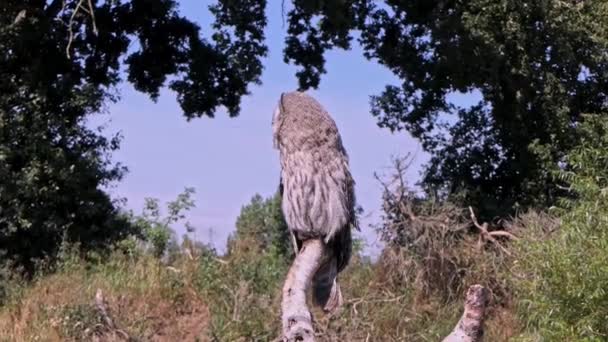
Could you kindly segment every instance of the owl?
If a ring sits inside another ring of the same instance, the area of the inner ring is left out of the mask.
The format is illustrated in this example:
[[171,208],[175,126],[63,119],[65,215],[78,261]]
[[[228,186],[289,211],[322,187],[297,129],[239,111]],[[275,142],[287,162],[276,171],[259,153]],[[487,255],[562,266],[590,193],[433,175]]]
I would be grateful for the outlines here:
[[274,146],[280,152],[281,177],[279,189],[282,197],[282,210],[293,240],[294,248],[297,253],[303,242],[310,239],[322,239],[327,257],[317,270],[312,280],[313,300],[327,312],[331,312],[342,305],[342,296],[337,279],[338,274],[346,267],[351,256],[352,244],[351,229],[357,226],[355,207],[354,181],[349,170],[349,159],[336,125],[333,119],[317,100],[303,92],[294,91],[282,94],[272,120]]

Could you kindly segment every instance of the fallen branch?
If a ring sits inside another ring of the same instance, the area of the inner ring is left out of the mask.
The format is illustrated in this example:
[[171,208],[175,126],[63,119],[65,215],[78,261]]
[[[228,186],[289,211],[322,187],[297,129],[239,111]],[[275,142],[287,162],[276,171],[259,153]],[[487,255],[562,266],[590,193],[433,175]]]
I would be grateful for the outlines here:
[[481,341],[484,333],[483,326],[485,315],[485,311],[488,299],[488,292],[482,285],[473,285],[468,289],[465,301],[463,315],[451,333],[442,342],[477,342]]
[[281,307],[282,311],[283,341],[288,342],[302,341],[303,342],[314,342],[314,329],[312,325],[312,317],[306,302],[306,293],[313,277],[315,273],[325,258],[325,244],[319,239],[311,239],[303,242],[302,246],[293,263],[287,275],[282,292],[282,303]]
[[481,234],[479,239],[487,240],[493,243],[501,249],[507,255],[511,256],[511,254],[494,236],[504,236],[514,240],[519,239],[514,235],[505,231],[496,231],[488,232],[488,223],[479,224],[472,208],[470,206],[469,208],[471,219],[476,228],[478,228]]

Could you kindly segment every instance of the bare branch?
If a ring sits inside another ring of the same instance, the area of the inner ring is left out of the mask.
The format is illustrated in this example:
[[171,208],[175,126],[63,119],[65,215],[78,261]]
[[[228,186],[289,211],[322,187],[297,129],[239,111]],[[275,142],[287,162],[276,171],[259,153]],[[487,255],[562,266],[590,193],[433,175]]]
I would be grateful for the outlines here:
[[498,240],[493,237],[496,236],[504,236],[508,237],[512,239],[518,239],[514,235],[505,231],[500,231],[488,232],[488,223],[479,224],[472,208],[469,206],[470,216],[471,214],[471,219],[476,228],[478,228],[481,234],[481,239],[486,240],[491,242],[497,246],[507,255],[511,256],[511,254]]
[[95,12],[92,2],[92,0],[88,0],[89,10],[89,12],[92,22],[93,31],[95,35],[98,35],[98,31],[96,23]]
[[484,328],[485,311],[488,300],[488,292],[482,285],[473,285],[468,289],[465,301],[463,314],[454,329],[442,342],[480,342],[483,336]]
[[321,239],[312,239],[303,242],[302,246],[293,263],[288,273],[283,287],[282,300],[282,310],[283,342],[290,342],[297,341],[310,342],[314,342],[314,329],[312,325],[312,317],[306,302],[306,293],[314,275],[326,256],[326,250],[325,245]]
[[73,42],[74,36],[73,26],[75,17],[79,11],[84,1],[85,0],[79,0],[79,1],[70,18],[68,25],[68,33],[69,31],[68,43],[66,47],[66,54],[68,58],[71,58],[70,50]]

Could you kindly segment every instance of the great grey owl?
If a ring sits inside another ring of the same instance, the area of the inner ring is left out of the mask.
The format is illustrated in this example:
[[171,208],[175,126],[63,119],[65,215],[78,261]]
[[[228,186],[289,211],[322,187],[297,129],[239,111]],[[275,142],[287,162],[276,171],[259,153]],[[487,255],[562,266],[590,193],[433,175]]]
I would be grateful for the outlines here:
[[349,262],[352,247],[351,228],[357,227],[355,208],[354,181],[349,170],[349,160],[336,125],[327,111],[313,98],[305,93],[296,91],[282,94],[277,108],[274,113],[272,122],[274,145],[280,152],[281,174],[280,190],[282,197],[282,210],[294,241],[294,247],[297,253],[303,241],[310,239],[321,239],[329,256],[316,272],[312,284],[314,301],[327,311],[333,311],[342,304],[342,295],[336,278]]

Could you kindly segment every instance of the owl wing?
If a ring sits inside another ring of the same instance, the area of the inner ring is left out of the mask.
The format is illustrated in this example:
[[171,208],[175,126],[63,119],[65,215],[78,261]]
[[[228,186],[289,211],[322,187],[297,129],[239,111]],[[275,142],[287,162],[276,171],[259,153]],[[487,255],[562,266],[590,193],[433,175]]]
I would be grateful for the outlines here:
[[[292,243],[294,250],[294,254],[298,254],[299,251],[302,245],[302,240],[298,239],[296,235],[290,228],[287,229],[289,230],[291,237]],[[282,177],[280,177],[279,184],[279,192],[281,199],[282,202],[283,200],[283,196],[284,188],[283,184]]]

